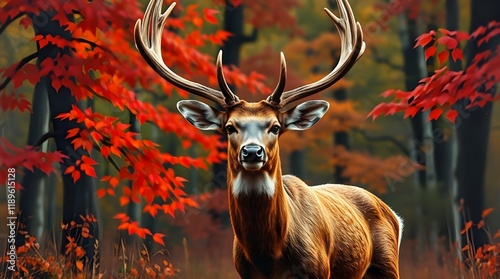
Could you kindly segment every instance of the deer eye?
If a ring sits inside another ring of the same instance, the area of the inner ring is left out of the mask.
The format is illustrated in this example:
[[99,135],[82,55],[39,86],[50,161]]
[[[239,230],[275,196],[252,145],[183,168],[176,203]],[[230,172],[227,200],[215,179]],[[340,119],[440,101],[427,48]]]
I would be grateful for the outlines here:
[[230,135],[236,132],[237,132],[235,127],[231,125],[228,125],[224,128],[226,128],[226,131],[228,135]]
[[269,132],[275,134],[276,136],[279,132],[281,128],[279,125],[275,125],[271,127],[269,131]]

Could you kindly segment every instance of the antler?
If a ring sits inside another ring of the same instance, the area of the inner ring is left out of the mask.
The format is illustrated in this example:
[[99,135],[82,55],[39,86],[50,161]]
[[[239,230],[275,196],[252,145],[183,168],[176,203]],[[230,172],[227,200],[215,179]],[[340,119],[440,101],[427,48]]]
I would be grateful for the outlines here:
[[220,51],[217,60],[217,78],[221,91],[213,89],[198,83],[187,80],[176,74],[163,62],[161,52],[161,42],[162,34],[167,18],[175,6],[174,1],[163,14],[161,12],[162,0],[151,0],[147,7],[143,18],[143,22],[139,19],[137,20],[134,31],[134,37],[136,46],[139,51],[148,64],[161,76],[166,80],[175,86],[188,92],[213,101],[226,108],[239,102],[239,98],[231,91],[224,77],[222,67],[222,51]]
[[363,54],[366,46],[363,37],[361,26],[355,19],[353,12],[347,0],[337,0],[337,4],[340,12],[341,18],[339,18],[326,8],[324,8],[325,11],[333,21],[336,26],[341,38],[341,53],[339,61],[335,68],[326,76],[316,82],[309,84],[284,92],[283,91],[286,80],[286,63],[283,53],[281,53],[281,68],[279,81],[275,90],[267,99],[271,104],[280,108],[285,106],[290,103],[317,93],[331,86],[343,77]]

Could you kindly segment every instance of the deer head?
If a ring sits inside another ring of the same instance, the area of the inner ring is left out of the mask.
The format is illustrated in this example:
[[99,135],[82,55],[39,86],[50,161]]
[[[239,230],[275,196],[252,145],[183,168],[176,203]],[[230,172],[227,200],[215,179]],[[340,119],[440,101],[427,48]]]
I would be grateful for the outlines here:
[[162,15],[161,10],[162,0],[151,0],[145,12],[144,21],[138,20],[135,27],[135,39],[137,48],[152,68],[165,79],[179,88],[191,93],[215,102],[222,107],[222,112],[202,102],[194,100],[185,100],[178,102],[177,107],[181,114],[193,125],[202,130],[215,130],[228,135],[228,161],[232,169],[240,171],[266,171],[270,173],[279,165],[277,139],[284,132],[290,130],[304,130],[309,128],[319,121],[329,108],[329,103],[319,100],[307,101],[284,111],[284,107],[291,103],[319,92],[331,86],[346,74],[363,53],[365,48],[360,24],[356,22],[347,0],[337,0],[341,16],[340,18],[325,8],[326,12],[338,29],[342,40],[342,50],[338,64],[330,73],[320,80],[288,91],[284,91],[286,81],[287,71],[285,56],[281,53],[281,67],[278,83],[272,94],[260,102],[252,103],[241,100],[232,92],[224,76],[222,64],[222,50],[218,55],[216,65],[219,88],[218,90],[185,79],[179,76],[166,66],[162,59],[161,52],[161,37],[167,17],[175,6],[175,1]]

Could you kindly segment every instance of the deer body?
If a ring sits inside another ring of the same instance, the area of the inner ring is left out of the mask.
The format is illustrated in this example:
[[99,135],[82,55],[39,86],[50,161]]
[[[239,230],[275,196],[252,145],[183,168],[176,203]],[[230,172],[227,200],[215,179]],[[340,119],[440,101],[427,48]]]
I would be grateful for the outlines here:
[[136,46],[149,64],[159,74],[177,87],[217,103],[224,108],[220,111],[200,101],[184,100],[177,103],[178,111],[194,126],[202,130],[212,130],[227,134],[228,140],[228,172],[229,210],[234,234],[233,259],[237,270],[242,278],[374,278],[399,279],[398,262],[399,247],[403,225],[401,220],[389,207],[373,194],[361,188],[343,185],[323,185],[310,187],[298,178],[288,175],[282,176],[278,142],[279,136],[288,130],[306,130],[322,118],[329,108],[328,102],[319,100],[307,101],[295,106],[287,106],[296,101],[326,89],[344,76],[364,52],[365,46],[360,25],[356,21],[347,0],[336,0],[342,17],[338,18],[329,11],[324,9],[337,27],[342,39],[342,50],[338,65],[329,74],[319,81],[287,91],[284,90],[286,79],[286,62],[282,52],[280,78],[275,90],[267,99],[256,103],[252,103],[241,100],[232,92],[224,78],[221,51],[217,59],[217,76],[220,90],[216,90],[180,77],[165,65],[161,56],[161,36],[166,19],[176,3],[172,3],[163,15],[161,9],[162,0],[151,0],[143,19],[137,21],[135,29]]
[[[254,131],[248,125],[240,125],[239,131],[229,135],[228,148],[228,180],[229,202],[231,221],[235,235],[233,257],[237,269],[242,278],[313,278],[362,278],[366,272],[380,275],[366,278],[398,278],[398,268],[397,264],[398,252],[400,229],[399,220],[389,207],[371,193],[358,187],[342,185],[323,185],[310,187],[298,178],[290,175],[282,176],[278,145],[273,139],[266,138],[266,133]],[[267,140],[264,144],[268,162],[258,170],[246,170],[238,161],[239,152],[234,152],[247,143],[257,143],[260,140]],[[247,120],[258,123],[277,121],[278,115],[273,116],[273,111],[264,112],[265,104],[249,104],[245,102],[237,109],[228,112],[228,124],[237,125],[232,119],[245,119],[241,113],[250,111],[254,108],[259,108],[263,117]],[[251,131],[253,136],[244,134]],[[247,132],[244,128],[250,128]]]

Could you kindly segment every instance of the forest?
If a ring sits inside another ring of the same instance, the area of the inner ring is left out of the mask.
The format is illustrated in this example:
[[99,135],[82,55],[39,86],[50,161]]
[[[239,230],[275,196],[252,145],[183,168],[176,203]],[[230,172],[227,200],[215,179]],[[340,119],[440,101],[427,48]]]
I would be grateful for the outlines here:
[[[0,182],[5,189],[0,192],[0,278],[239,278],[232,261],[233,233],[228,212],[226,136],[190,126],[176,108],[177,101],[199,98],[167,82],[150,67],[136,47],[133,30],[137,20],[143,18],[148,0],[1,0],[0,17]],[[334,183],[361,186],[378,196],[405,220],[399,260],[401,278],[500,278],[500,180],[494,174],[500,167],[500,111],[495,110],[500,70],[500,1],[487,0],[350,0],[351,7],[362,28],[367,50],[346,76],[313,98],[327,100],[331,107],[321,121],[307,131],[289,131],[279,138],[282,173],[294,175],[311,185]],[[218,51],[223,50],[223,71],[232,91],[241,99],[254,102],[267,98],[278,82],[281,51],[286,55],[288,71],[287,90],[320,80],[338,64],[342,43],[337,30],[323,8],[339,14],[336,0],[211,0],[163,0],[163,10],[177,1],[160,38],[164,63],[184,78],[214,88],[218,87],[216,60]]]

